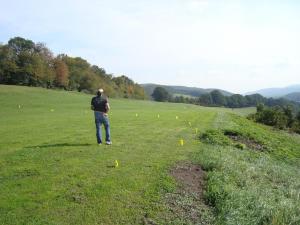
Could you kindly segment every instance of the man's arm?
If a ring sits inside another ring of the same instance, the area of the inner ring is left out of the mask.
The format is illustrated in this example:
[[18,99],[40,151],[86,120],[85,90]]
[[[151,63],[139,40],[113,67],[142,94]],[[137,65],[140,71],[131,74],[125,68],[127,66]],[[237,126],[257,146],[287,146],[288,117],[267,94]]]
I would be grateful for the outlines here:
[[110,109],[109,101],[108,103],[108,97],[106,97],[105,100],[105,113],[106,115],[109,111]]
[[106,104],[106,112],[107,114],[110,109],[110,106],[108,102]]
[[91,110],[94,110],[93,99],[91,101]]

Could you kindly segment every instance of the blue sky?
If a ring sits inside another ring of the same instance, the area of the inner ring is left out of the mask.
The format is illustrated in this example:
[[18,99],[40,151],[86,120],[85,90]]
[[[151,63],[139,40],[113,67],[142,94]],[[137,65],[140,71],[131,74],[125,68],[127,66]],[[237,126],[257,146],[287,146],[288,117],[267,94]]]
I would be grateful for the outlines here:
[[14,0],[8,1],[0,0],[0,42],[5,43],[12,37],[19,36],[30,39],[36,42],[44,42],[55,54],[66,53],[71,56],[79,56],[115,75],[125,74],[137,82],[192,86],[207,88],[219,88],[238,93],[242,93],[268,87],[280,87],[300,83],[300,1],[258,0],[151,0],[51,0],[46,1],[40,0]]

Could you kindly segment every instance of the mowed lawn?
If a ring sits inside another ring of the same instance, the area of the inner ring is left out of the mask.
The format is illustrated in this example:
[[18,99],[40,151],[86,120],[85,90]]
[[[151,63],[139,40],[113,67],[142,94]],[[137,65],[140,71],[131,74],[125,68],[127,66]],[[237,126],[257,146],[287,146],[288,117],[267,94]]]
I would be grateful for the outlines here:
[[[51,224],[55,225],[70,224],[142,224],[153,220],[157,224],[195,224],[195,220],[176,210],[181,210],[195,203],[190,197],[177,195],[178,185],[170,174],[170,169],[187,161],[200,165],[205,171],[205,184],[202,203],[199,202],[201,213],[200,224],[218,224],[267,225],[300,224],[300,136],[281,131],[249,121],[244,116],[251,112],[255,112],[255,108],[243,109],[206,108],[192,105],[121,99],[110,99],[111,110],[110,116],[112,140],[113,144],[109,146],[96,144],[94,117],[90,107],[91,95],[79,93],[35,88],[0,85],[0,224],[6,225],[31,224]],[[262,150],[256,150],[252,147],[231,140],[225,135],[226,131],[238,134],[241,140],[247,140],[262,146]],[[166,195],[179,198],[172,201],[176,206],[170,206]],[[115,168],[115,160],[119,161],[119,166]],[[180,146],[180,139],[185,143]]]
[[[195,129],[204,130],[211,126],[218,111],[191,105],[159,103],[147,101],[138,101],[122,99],[110,99],[111,109],[110,116],[113,146],[100,146],[96,144],[94,119],[90,106],[91,95],[82,94],[74,92],[57,91],[35,88],[8,86],[0,86],[0,138],[0,224],[139,224],[146,213],[154,217],[164,209],[160,196],[163,191],[172,191],[175,186],[174,180],[168,175],[168,169],[178,161],[188,160],[191,153],[195,152],[199,148]],[[115,160],[119,161],[119,168],[113,168]],[[179,139],[184,139],[184,146],[179,145]]]

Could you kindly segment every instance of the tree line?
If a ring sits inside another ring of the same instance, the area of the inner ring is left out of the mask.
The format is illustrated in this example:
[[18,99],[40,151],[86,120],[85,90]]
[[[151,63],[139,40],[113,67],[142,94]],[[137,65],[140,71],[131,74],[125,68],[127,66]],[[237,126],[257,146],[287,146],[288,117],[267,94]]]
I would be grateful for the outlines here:
[[127,77],[123,75],[115,78],[112,74],[108,74],[104,69],[94,65],[92,65],[84,59],[79,57],[71,57],[65,54],[60,54],[56,56],[42,43],[35,43],[31,40],[25,39],[21,37],[16,37],[9,40],[7,44],[0,44],[0,84],[16,85],[35,86],[50,88],[59,88],[67,90],[76,90],[81,92],[94,93],[97,88],[103,88],[108,96],[113,97],[121,97],[128,98],[145,99],[146,95],[143,88]]
[[266,98],[259,94],[246,95],[244,96],[239,94],[235,94],[228,96],[223,95],[219,90],[214,90],[209,93],[203,94],[196,98],[179,96],[173,96],[169,94],[167,90],[162,87],[156,87],[153,92],[152,97],[157,101],[166,101],[180,103],[186,103],[199,105],[203,106],[218,107],[239,108],[246,107],[255,107],[259,104],[263,104],[271,107],[275,106],[279,106],[283,107],[285,106],[289,106],[295,111],[299,110],[299,104],[282,98],[277,99],[271,98]]
[[290,106],[279,106],[267,107],[262,104],[258,104],[257,107],[257,112],[254,114],[249,115],[248,118],[255,121],[256,122],[275,127],[281,129],[287,129],[289,130],[300,134],[300,112],[297,113],[293,112],[293,108]]

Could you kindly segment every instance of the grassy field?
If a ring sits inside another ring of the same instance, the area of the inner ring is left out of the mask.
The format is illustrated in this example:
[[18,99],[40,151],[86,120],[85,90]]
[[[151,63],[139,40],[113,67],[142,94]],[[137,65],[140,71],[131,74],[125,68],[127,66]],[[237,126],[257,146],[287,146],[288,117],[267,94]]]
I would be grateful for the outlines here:
[[[205,197],[203,205],[203,224],[300,224],[300,137],[253,123],[243,117],[254,108],[243,110],[231,110],[219,108],[208,108],[191,105],[117,99],[110,99],[111,108],[110,119],[113,146],[100,146],[96,144],[94,119],[90,107],[90,100],[92,96],[78,93],[2,85],[0,89],[0,224],[141,224],[146,215],[158,224],[193,224],[188,218],[179,218],[168,206],[164,199],[165,194],[176,192],[177,185],[174,179],[168,174],[169,169],[182,161],[191,161],[202,166],[207,172]],[[256,151],[245,146],[241,147],[224,135],[224,130],[236,131],[241,136],[247,136],[264,146],[265,151]],[[119,161],[119,167],[114,168],[114,160]],[[179,145],[179,139],[184,139],[184,146]],[[199,140],[199,135],[207,137]]]

